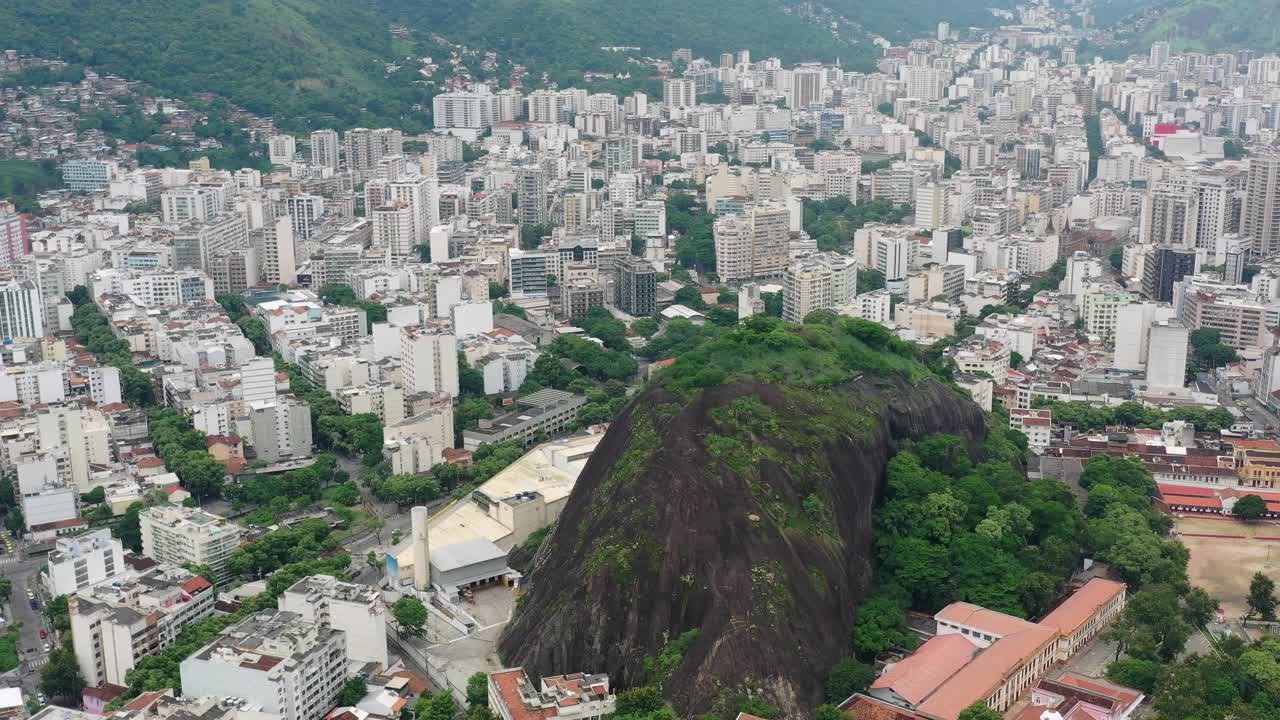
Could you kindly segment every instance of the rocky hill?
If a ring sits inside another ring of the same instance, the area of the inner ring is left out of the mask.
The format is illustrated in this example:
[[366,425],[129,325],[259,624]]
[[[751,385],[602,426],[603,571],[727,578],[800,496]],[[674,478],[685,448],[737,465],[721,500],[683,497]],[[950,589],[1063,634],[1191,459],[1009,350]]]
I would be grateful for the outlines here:
[[[759,319],[711,346],[682,357],[663,382],[646,390],[622,413],[587,465],[555,529],[535,558],[526,594],[499,647],[506,663],[544,674],[578,669],[608,672],[621,687],[659,680],[667,697],[684,716],[714,709],[718,701],[743,691],[759,691],[787,717],[802,717],[821,700],[821,685],[831,665],[845,652],[857,602],[868,593],[873,578],[872,517],[887,462],[900,440],[944,432],[969,438],[974,451],[987,430],[981,409],[904,356],[910,352],[869,323],[841,321],[829,327],[791,326]],[[655,670],[653,661],[667,642],[695,628],[699,631],[677,667]]]

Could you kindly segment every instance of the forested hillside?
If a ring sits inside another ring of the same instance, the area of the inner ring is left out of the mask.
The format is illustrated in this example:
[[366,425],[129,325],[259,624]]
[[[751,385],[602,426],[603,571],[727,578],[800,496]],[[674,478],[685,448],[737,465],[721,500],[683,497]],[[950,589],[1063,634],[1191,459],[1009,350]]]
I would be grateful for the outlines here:
[[1171,40],[1174,49],[1185,51],[1221,52],[1245,47],[1260,52],[1273,52],[1280,49],[1280,5],[1273,0],[1193,0],[1177,4],[1162,16],[1145,35],[1145,41]]
[[[743,0],[728,6],[720,0],[650,0],[641,4],[619,0],[493,0],[487,3],[409,0],[81,0],[42,0],[0,5],[0,48],[87,65],[145,82],[175,96],[214,92],[259,114],[274,115],[282,126],[300,130],[318,126],[393,125],[412,131],[425,128],[430,116],[420,106],[437,90],[418,73],[417,59],[428,55],[441,64],[449,51],[435,39],[499,53],[498,75],[517,62],[531,69],[536,84],[544,71],[561,84],[580,82],[584,71],[627,73],[638,87],[654,71],[602,46],[639,46],[638,56],[666,57],[674,47],[688,46],[708,56],[748,47],[756,58],[778,56],[789,62],[841,59],[845,67],[869,69],[877,53],[867,31],[899,40],[932,33],[938,19],[950,20],[954,27],[993,23],[986,6],[1005,2],[921,0],[830,0],[826,3],[785,0]],[[415,30],[410,36],[392,38],[390,24],[402,22]],[[616,82],[596,81],[600,90],[621,89]],[[388,73],[390,63],[402,66]]]
[[120,0],[108,1],[42,0],[0,5],[0,47],[44,57],[59,57],[146,82],[162,91],[182,96],[205,91],[220,94],[257,113],[275,115],[287,124],[304,115],[313,122],[347,125],[411,115],[410,104],[421,99],[422,91],[413,84],[411,71],[384,78],[383,62],[392,60],[392,44],[386,20],[367,4],[350,0]]

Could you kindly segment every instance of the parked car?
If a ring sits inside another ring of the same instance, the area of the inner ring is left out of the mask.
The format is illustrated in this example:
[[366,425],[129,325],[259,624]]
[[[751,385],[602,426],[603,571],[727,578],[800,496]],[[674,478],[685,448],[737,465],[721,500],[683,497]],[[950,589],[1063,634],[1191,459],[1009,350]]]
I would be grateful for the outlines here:
[[42,639],[46,639],[47,637],[47,630],[42,628],[40,631],[40,638]]

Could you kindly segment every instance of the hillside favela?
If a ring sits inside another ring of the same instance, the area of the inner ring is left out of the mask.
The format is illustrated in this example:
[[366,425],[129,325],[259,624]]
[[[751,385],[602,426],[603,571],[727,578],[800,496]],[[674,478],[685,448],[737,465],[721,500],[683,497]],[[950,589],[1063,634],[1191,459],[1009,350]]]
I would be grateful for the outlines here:
[[1280,720],[1280,4],[1261,0],[0,0],[0,720]]

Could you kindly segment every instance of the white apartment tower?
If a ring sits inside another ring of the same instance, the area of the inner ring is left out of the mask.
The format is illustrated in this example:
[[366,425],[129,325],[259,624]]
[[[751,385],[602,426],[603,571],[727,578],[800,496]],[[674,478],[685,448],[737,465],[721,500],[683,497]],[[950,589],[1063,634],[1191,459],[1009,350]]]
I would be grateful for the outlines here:
[[667,107],[682,109],[696,107],[696,86],[694,80],[681,78],[664,79],[663,86],[663,102]]
[[219,637],[184,660],[179,666],[183,695],[194,697],[233,693],[283,720],[319,720],[333,708],[335,698],[347,678],[346,633],[330,626],[304,622],[297,613],[277,610],[260,612],[225,629]]
[[242,532],[240,527],[220,517],[197,509],[178,506],[153,506],[142,511],[140,517],[143,554],[157,561],[178,565],[189,562],[210,567],[215,574],[221,576],[226,572],[226,561],[239,546]]
[[457,347],[455,335],[430,328],[401,328],[401,351],[402,373],[406,394],[411,395],[426,392],[434,393],[445,392],[456,398],[459,393]]
[[334,169],[338,169],[340,164],[340,145],[337,131],[330,129],[314,130],[310,136],[310,161],[312,165]]

